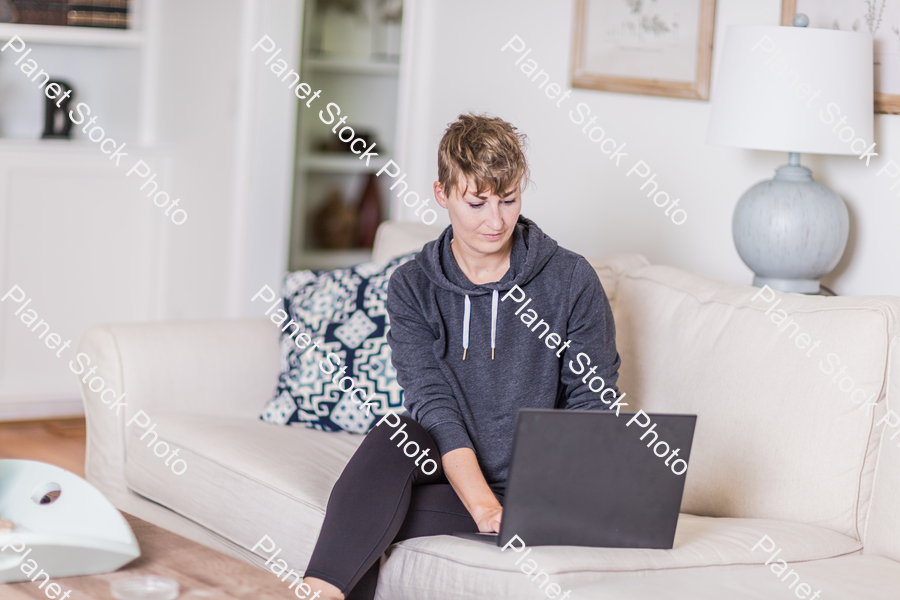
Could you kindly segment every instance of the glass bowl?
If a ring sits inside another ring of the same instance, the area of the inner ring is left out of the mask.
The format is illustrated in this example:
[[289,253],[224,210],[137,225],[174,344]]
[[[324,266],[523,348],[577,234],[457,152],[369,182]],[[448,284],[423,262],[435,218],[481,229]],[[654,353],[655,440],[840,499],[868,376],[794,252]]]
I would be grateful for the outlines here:
[[150,575],[116,580],[110,583],[111,595],[120,600],[173,600],[179,596],[179,584],[174,580],[167,578]]

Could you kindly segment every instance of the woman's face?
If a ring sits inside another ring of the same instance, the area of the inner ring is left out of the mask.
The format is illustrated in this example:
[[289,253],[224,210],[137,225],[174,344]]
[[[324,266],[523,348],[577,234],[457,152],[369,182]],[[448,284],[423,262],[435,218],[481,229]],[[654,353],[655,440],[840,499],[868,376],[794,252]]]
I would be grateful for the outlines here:
[[477,187],[471,179],[467,178],[446,195],[440,182],[434,182],[435,198],[440,205],[448,210],[455,240],[467,249],[478,254],[489,255],[506,250],[521,210],[521,193],[518,185],[499,196],[495,191],[486,191],[480,194],[474,194]]

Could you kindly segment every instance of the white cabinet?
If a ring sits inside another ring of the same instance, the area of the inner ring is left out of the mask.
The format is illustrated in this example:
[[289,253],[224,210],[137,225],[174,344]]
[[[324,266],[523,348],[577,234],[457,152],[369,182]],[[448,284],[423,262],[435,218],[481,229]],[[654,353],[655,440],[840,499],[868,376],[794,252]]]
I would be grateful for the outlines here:
[[[0,142],[0,286],[0,324],[0,420],[81,413],[81,403],[68,362],[74,358],[78,338],[86,327],[96,323],[155,320],[159,315],[163,257],[167,228],[177,227],[138,189],[143,182],[115,167],[93,142],[32,142],[4,140]],[[168,159],[147,148],[136,148],[142,159],[160,173],[165,173]],[[55,332],[61,340],[51,350],[46,338]]]

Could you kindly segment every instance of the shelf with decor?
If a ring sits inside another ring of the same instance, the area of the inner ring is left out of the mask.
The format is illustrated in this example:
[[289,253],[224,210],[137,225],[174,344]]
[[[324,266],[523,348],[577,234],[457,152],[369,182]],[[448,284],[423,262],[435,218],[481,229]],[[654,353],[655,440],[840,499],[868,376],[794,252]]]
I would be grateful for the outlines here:
[[319,57],[307,58],[303,63],[304,67],[316,72],[329,72],[356,75],[380,75],[395,76],[399,74],[399,64],[395,61],[384,61],[368,59],[354,59]]
[[95,117],[107,136],[119,142],[145,145],[154,143],[151,126],[154,110],[154,94],[157,83],[150,58],[158,45],[157,19],[158,3],[144,0],[108,0],[74,1],[53,3],[0,0],[0,44],[6,44],[15,38],[22,40],[24,48],[20,51],[18,42],[6,50],[6,56],[16,51],[6,66],[4,95],[0,102],[0,140],[38,140],[49,149],[47,123],[57,123],[50,137],[62,137],[72,144],[87,142],[87,133],[72,125],[67,139],[59,119],[46,115],[50,109],[42,89],[29,74],[27,69],[49,73],[51,82],[59,82],[66,95],[68,105],[59,107],[64,115],[82,103],[90,108],[90,116]]
[[17,36],[27,44],[46,44],[70,46],[82,46],[116,48],[134,48],[139,47],[145,42],[145,37],[142,31],[130,29],[123,29],[92,27],[82,27],[51,25],[39,25],[12,23],[0,23],[0,40],[4,43]]
[[314,270],[331,270],[361,263],[371,261],[373,252],[369,249],[344,249],[340,250],[314,250],[303,252],[304,268]]
[[[388,219],[389,178],[374,176],[390,159],[396,136],[401,16],[403,4],[401,0],[320,0],[306,4],[301,62],[301,79],[315,90],[322,89],[322,97],[340,107],[340,113],[328,124],[329,114],[301,109],[298,113],[297,146],[289,266],[292,270],[338,268],[370,260],[374,232],[380,222]],[[353,129],[353,140],[360,138],[379,155],[363,161],[347,147],[351,139],[342,142],[337,135],[347,127]]]
[[298,168],[305,171],[337,173],[368,173],[377,172],[388,162],[387,158],[370,159],[368,165],[355,154],[347,153],[312,153],[299,159]]

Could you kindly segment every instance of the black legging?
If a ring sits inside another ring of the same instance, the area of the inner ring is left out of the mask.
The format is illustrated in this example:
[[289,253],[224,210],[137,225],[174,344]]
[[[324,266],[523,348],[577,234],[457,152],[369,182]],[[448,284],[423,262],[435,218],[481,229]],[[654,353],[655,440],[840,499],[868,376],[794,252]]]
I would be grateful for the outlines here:
[[[387,421],[367,434],[334,486],[327,505],[325,518],[305,575],[321,579],[338,587],[349,600],[370,600],[374,599],[381,555],[393,543],[416,537],[478,531],[477,525],[444,475],[437,445],[425,429],[408,416],[400,416],[401,424],[394,428],[389,427]],[[404,432],[423,449],[428,448],[439,468],[430,475],[425,475],[420,467],[414,464],[416,456],[410,458],[403,453],[404,433],[398,433],[392,442],[389,438],[401,428],[402,424],[406,425]]]

